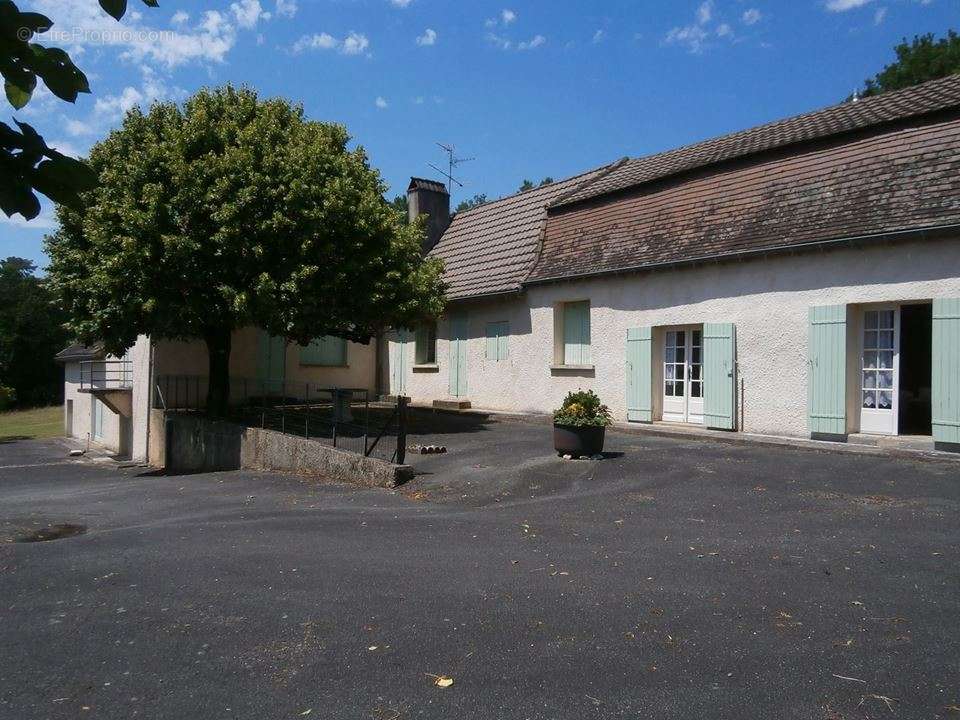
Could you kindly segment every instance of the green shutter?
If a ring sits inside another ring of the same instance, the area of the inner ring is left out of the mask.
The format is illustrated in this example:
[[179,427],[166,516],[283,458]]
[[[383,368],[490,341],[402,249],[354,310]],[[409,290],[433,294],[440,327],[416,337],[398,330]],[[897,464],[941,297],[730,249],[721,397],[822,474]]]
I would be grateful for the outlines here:
[[808,424],[811,434],[846,435],[846,360],[847,310],[846,305],[809,307],[808,358]]
[[390,353],[390,391],[396,395],[402,395],[406,390],[407,352],[407,345],[409,337],[409,331],[405,329],[399,329],[389,344]]
[[565,303],[563,307],[564,349],[564,365],[587,365],[591,364],[590,343],[590,301],[577,302]]
[[468,322],[466,316],[455,316],[450,318],[450,338],[449,357],[450,361],[449,376],[449,395],[456,397],[464,397],[467,393],[467,352]]
[[509,322],[505,321],[487,323],[486,328],[486,337],[485,356],[487,360],[497,362],[506,360],[508,356],[508,348]]
[[934,443],[960,444],[960,299],[934,299],[933,304],[932,356],[932,417]]
[[633,422],[652,422],[652,331],[650,327],[628,329],[627,337],[626,367],[627,383],[627,420]]
[[266,392],[282,392],[285,376],[285,366],[286,342],[284,338],[272,336],[261,330],[258,337],[257,374],[257,380],[264,384]]
[[727,323],[705,323],[703,331],[704,425],[709,428],[735,430],[736,367],[735,325]]

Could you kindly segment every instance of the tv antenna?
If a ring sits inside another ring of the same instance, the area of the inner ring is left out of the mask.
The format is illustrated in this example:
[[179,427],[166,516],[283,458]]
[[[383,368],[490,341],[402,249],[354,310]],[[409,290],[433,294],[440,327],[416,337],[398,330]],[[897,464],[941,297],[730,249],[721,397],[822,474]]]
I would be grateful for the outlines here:
[[462,158],[456,157],[455,145],[449,145],[437,142],[436,144],[448,155],[448,168],[446,172],[432,163],[427,164],[433,169],[448,180],[448,187],[451,191],[454,184],[463,189],[463,184],[454,177],[454,172],[459,165],[463,163],[475,160],[477,158]]

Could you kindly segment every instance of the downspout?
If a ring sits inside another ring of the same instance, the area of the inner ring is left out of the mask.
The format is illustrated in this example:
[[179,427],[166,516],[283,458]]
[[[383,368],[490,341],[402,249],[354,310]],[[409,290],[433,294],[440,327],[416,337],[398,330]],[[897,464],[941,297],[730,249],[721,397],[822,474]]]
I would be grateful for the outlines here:
[[146,464],[150,465],[150,433],[152,422],[152,410],[154,390],[154,374],[155,346],[153,342],[152,336],[149,337],[148,370],[147,407],[146,420],[146,437],[145,460]]

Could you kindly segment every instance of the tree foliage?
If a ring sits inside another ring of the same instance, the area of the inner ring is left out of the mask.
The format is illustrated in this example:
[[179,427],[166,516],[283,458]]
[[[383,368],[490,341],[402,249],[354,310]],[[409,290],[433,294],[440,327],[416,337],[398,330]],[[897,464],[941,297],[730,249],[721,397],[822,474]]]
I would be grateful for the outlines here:
[[62,373],[52,357],[68,343],[68,335],[63,326],[67,317],[52,301],[52,296],[44,281],[35,276],[36,266],[28,260],[14,256],[0,261],[0,386],[12,387],[21,406],[48,404],[57,400],[62,392]]
[[464,212],[475,208],[485,204],[488,202],[487,196],[484,194],[476,194],[470,199],[462,201],[456,208],[456,212]]
[[938,39],[932,34],[917,36],[910,43],[906,39],[894,49],[898,60],[886,67],[873,78],[865,81],[864,89],[859,93],[861,97],[877,95],[894,90],[901,89],[960,72],[960,35],[950,29],[945,37]]
[[554,179],[548,176],[542,179],[539,184],[536,184],[532,181],[528,179],[524,179],[518,189],[518,192],[525,192],[533,189],[537,187],[543,187],[553,183]]
[[[30,125],[14,120],[16,129],[0,121],[0,207],[8,217],[18,213],[31,220],[39,214],[40,205],[35,190],[60,203],[77,203],[79,192],[90,189],[95,181],[95,176],[84,163],[66,156],[47,146],[43,139]],[[54,22],[40,13],[22,12],[12,0],[0,0],[0,73],[3,77],[6,98],[17,111],[29,102],[40,80],[58,98],[73,103],[80,93],[90,93],[87,77],[75,65],[67,53],[60,48],[48,47],[32,41],[50,29]],[[100,0],[100,6],[118,21],[126,13],[127,0]],[[157,0],[141,0],[146,6],[157,7]]]
[[443,286],[439,261],[421,259],[422,221],[407,225],[383,197],[386,187],[362,148],[348,149],[350,139],[344,126],[305,120],[302,109],[280,99],[260,100],[253,90],[228,87],[200,91],[182,106],[158,102],[145,115],[138,107],[128,112],[120,127],[92,149],[89,162],[99,177],[99,186],[83,195],[83,209],[58,207],[61,230],[47,239],[50,278],[71,318],[70,325],[83,341],[102,340],[110,353],[121,353],[142,333],[164,338],[203,338],[211,357],[209,406],[215,413],[225,407],[231,331],[253,325],[303,345],[324,334],[365,342],[388,326],[410,326],[443,312]]

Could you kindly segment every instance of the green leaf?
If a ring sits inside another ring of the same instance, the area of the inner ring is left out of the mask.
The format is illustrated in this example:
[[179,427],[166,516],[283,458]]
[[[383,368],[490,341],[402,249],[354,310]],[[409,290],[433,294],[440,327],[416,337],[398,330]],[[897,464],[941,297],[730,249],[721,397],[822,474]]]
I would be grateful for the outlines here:
[[58,97],[69,102],[74,102],[78,94],[91,92],[87,78],[74,64],[66,52],[58,48],[48,48],[35,44],[31,44],[32,57],[35,71],[43,80],[49,89]]
[[127,8],[127,0],[99,0],[100,5],[104,11],[119,21],[124,15]]
[[7,80],[4,82],[6,96],[8,100],[14,108],[18,110],[23,108],[29,101],[32,93],[27,91]]

